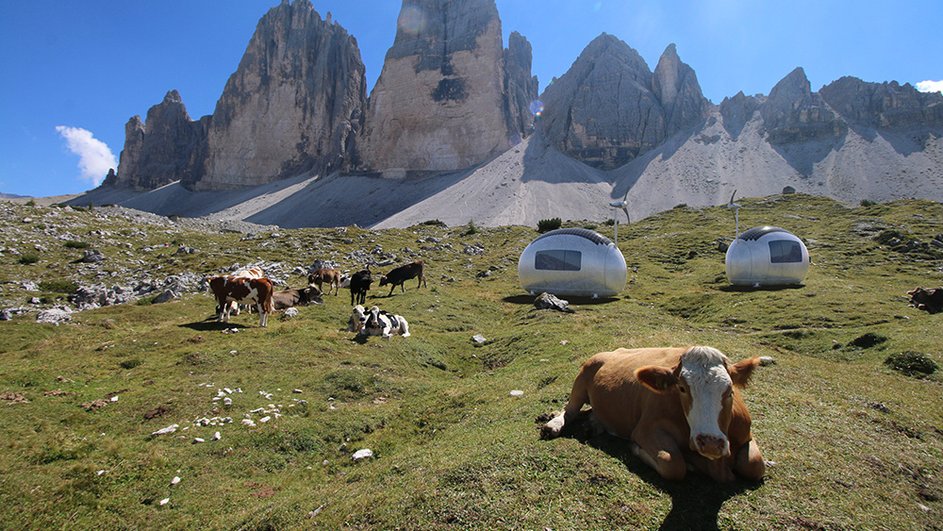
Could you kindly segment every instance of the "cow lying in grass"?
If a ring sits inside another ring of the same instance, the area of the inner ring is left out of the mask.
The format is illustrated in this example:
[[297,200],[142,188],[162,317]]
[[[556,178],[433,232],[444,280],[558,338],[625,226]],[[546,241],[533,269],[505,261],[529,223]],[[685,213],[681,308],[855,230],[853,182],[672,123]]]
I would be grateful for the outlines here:
[[592,404],[591,419],[611,434],[630,441],[632,452],[666,479],[679,480],[685,476],[689,464],[718,481],[732,481],[735,474],[750,480],[760,480],[765,472],[765,464],[757,444],[751,437],[751,419],[740,392],[762,360],[753,357],[733,364],[719,351],[710,347],[695,346],[688,348],[666,348],[624,349],[596,354],[582,365],[574,383],[565,409],[541,428],[543,438],[555,438],[567,424],[578,417],[583,404]]
[[348,323],[348,331],[359,333],[363,328],[367,315],[366,309],[361,305],[358,304],[353,307],[351,316]]
[[[357,334],[363,336],[380,336],[389,340],[395,334],[401,335],[408,338],[410,335],[408,323],[402,316],[393,314],[380,310],[377,306],[373,306],[369,311],[365,313],[362,321],[362,325]],[[354,314],[358,313],[355,307]],[[362,306],[358,307],[362,310]]]
[[305,306],[311,304],[323,304],[322,293],[318,286],[310,285],[304,288],[283,290],[273,293],[273,304],[274,310],[282,310],[296,306]]

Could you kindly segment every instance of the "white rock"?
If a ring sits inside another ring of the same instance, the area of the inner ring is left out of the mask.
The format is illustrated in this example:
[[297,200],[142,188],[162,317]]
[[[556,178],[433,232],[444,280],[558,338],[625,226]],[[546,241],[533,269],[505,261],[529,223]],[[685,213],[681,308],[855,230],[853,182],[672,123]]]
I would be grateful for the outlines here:
[[484,336],[480,334],[477,334],[472,337],[472,341],[476,344],[481,345],[486,344],[487,340]]
[[156,431],[151,434],[153,436],[168,434],[175,432],[179,426],[178,424],[172,424],[172,425]]
[[229,406],[231,406],[233,402],[231,398],[227,397],[223,399],[224,405]]
[[267,423],[270,419],[271,421],[271,416],[266,416],[259,419],[259,422],[263,423]]
[[510,396],[518,397],[524,395],[524,392],[521,390],[511,390],[510,392]]
[[238,351],[236,350],[231,350],[229,353],[229,354],[234,355],[238,353]]
[[205,439],[199,437],[195,437],[192,442],[195,444],[205,442]]
[[97,476],[102,476],[106,472],[103,468],[102,470],[98,470],[96,473]]
[[243,425],[250,427],[254,427],[256,426],[255,422],[250,419],[244,419],[241,421]]
[[301,394],[303,391],[301,389],[293,389],[292,393]]
[[767,366],[775,364],[776,362],[774,358],[769,356],[761,356],[760,359],[760,366]]
[[374,455],[373,451],[369,449],[362,449],[357,451],[352,455],[352,459],[356,461],[359,460],[373,457]]
[[171,481],[170,484],[173,485],[177,485],[179,482],[180,484],[181,479],[179,476],[175,476]]
[[216,431],[213,436],[212,439],[212,440],[217,441],[221,439],[221,433],[218,431]]
[[169,503],[170,499],[169,498],[165,498],[161,500],[160,499],[159,504],[161,506],[163,506]]

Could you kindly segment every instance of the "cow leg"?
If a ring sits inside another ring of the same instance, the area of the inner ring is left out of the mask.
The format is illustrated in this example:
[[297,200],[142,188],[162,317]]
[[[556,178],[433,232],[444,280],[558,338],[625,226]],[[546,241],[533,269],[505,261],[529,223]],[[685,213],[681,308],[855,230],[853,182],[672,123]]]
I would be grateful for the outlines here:
[[765,473],[765,462],[755,440],[751,440],[748,444],[743,446],[737,453],[734,459],[733,469],[737,474],[746,479],[754,481],[758,481],[762,479]]
[[546,439],[551,439],[559,436],[566,424],[579,416],[581,408],[584,404],[589,403],[589,398],[587,386],[587,380],[592,375],[587,375],[585,370],[581,369],[575,380],[567,403],[562,411],[544,425],[541,429],[541,438]]
[[390,291],[388,295],[388,297],[391,296],[395,288],[395,284],[392,284],[391,287]]
[[410,333],[408,327],[408,323],[404,319],[400,319],[399,322],[400,328],[400,332],[403,337],[409,337]]
[[686,476],[687,468],[681,450],[670,436],[658,430],[654,430],[646,433],[633,433],[631,448],[634,455],[638,457],[646,464],[654,469],[663,478],[667,480],[681,480]]
[[261,301],[257,303],[257,310],[259,314],[260,318],[260,327],[266,327],[266,320],[267,314],[263,308],[263,304]]
[[404,293],[405,293],[404,284],[405,286],[405,280],[404,282],[400,284],[401,288],[401,292]]

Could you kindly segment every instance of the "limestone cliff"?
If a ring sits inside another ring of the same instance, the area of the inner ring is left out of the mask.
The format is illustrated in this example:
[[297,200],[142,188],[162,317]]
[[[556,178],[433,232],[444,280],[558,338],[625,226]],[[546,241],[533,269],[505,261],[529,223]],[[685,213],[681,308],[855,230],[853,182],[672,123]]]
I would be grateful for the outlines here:
[[786,144],[817,139],[833,139],[842,136],[847,129],[847,125],[829,107],[818,93],[813,93],[803,69],[800,67],[795,69],[772,88],[768,97],[759,109],[764,121],[768,141],[773,144]]
[[354,143],[361,125],[366,92],[364,68],[356,41],[344,28],[330,21],[323,20],[308,0],[284,1],[261,19],[236,71],[229,79],[209,123],[205,159],[201,172],[183,182],[192,189],[216,189],[257,185],[311,171],[328,172],[346,167],[354,152]]
[[[501,24],[494,0],[403,0],[394,45],[388,50],[381,74],[371,94],[367,114],[362,154],[364,169],[399,174],[408,171],[450,171],[475,165],[503,152],[520,139],[523,125],[520,109],[527,94],[535,93],[523,78],[529,78],[529,44],[515,37],[508,53],[516,73],[506,82]],[[514,92],[509,99],[506,87]]]
[[901,85],[897,82],[873,83],[865,82],[855,77],[845,76],[823,87],[820,91],[822,98],[843,118],[849,122],[877,128],[909,128],[925,126],[938,127],[943,126],[943,94],[938,92],[930,93],[921,93],[909,84]]
[[205,136],[204,124],[190,119],[179,93],[172,89],[165,96],[162,102],[150,108],[143,123],[138,115],[133,117],[125,125],[126,141],[121,153],[117,177],[106,184],[142,189],[153,189],[177,180],[188,178],[200,163],[197,154]]

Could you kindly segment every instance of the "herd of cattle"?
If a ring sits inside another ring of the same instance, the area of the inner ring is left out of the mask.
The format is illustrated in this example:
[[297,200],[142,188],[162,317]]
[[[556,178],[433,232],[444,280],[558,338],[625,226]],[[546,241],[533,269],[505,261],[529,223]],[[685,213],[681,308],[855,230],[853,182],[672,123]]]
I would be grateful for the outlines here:
[[[751,358],[734,363],[715,348],[697,346],[686,348],[621,349],[597,354],[584,363],[575,380],[565,408],[541,427],[543,438],[555,438],[585,417],[582,406],[589,403],[592,407],[589,425],[630,441],[632,453],[666,479],[682,479],[690,469],[698,470],[718,481],[731,481],[737,476],[758,481],[765,473],[765,461],[751,434],[751,418],[740,392],[762,359]],[[293,306],[322,303],[324,285],[336,295],[341,287],[349,288],[353,307],[347,330],[362,336],[411,336],[406,318],[372,306],[368,311],[363,305],[374,276],[368,268],[348,276],[335,269],[323,268],[311,271],[305,288],[276,291],[261,269],[253,267],[230,274],[209,278],[209,284],[217,303],[217,320],[227,322],[232,312],[238,312],[238,304],[255,305],[260,315],[259,325],[264,328],[270,313]],[[394,269],[379,279],[379,286],[391,285],[390,296],[398,284],[404,292],[404,281],[418,277],[418,287],[425,285],[424,262],[419,260]]]
[[[410,336],[407,321],[401,316],[387,313],[374,306],[368,311],[362,306],[366,300],[366,294],[374,279],[369,267],[347,276],[334,268],[321,268],[309,271],[307,287],[275,291],[273,284],[260,267],[249,267],[230,274],[208,277],[208,284],[216,302],[216,321],[228,322],[231,314],[239,315],[240,305],[246,306],[250,312],[254,306],[259,314],[259,327],[267,326],[268,316],[275,311],[282,310],[292,307],[323,303],[324,284],[327,284],[327,294],[333,290],[336,297],[340,288],[345,287],[350,289],[353,311],[348,329],[362,335],[375,335],[388,338],[395,334]],[[419,278],[417,288],[426,285],[423,260],[418,260],[398,267],[379,277],[379,286],[391,285],[390,296],[398,284],[405,293],[404,283],[413,278]]]

